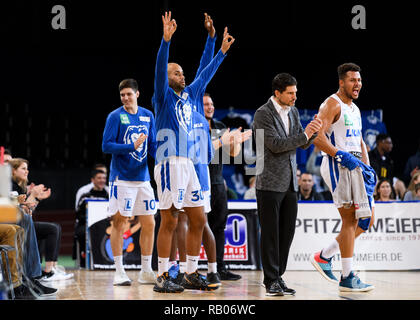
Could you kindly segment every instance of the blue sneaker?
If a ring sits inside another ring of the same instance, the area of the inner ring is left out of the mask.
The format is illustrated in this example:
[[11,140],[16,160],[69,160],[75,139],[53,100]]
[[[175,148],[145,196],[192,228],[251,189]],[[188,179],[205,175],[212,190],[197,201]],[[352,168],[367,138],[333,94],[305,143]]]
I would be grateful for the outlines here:
[[176,279],[179,272],[179,265],[177,264],[175,265],[173,265],[169,268],[168,273],[169,271],[169,275],[172,279]]
[[325,259],[325,258],[321,256],[321,252],[318,252],[311,256],[311,257],[310,261],[317,271],[319,271],[322,276],[331,283],[338,284],[338,280],[334,275],[332,272],[332,264],[331,262],[332,258],[328,259]]
[[349,276],[345,278],[344,279],[341,275],[341,279],[339,285],[339,291],[346,292],[366,292],[371,290],[375,288],[374,287],[373,285],[366,284],[361,281],[359,277],[352,272],[350,272]]

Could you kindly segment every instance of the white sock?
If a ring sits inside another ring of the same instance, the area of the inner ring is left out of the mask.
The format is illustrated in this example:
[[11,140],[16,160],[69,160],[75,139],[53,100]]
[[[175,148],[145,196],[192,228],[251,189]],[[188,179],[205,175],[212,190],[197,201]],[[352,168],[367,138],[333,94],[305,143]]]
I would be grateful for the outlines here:
[[335,255],[339,250],[339,244],[335,238],[326,248],[322,249],[322,250],[321,254],[323,258],[329,259]]
[[185,273],[187,269],[187,262],[181,262],[180,260],[179,265],[179,272],[181,273]]
[[199,256],[191,256],[187,255],[187,273],[190,274],[195,272],[198,268],[198,266]]
[[114,261],[116,269],[116,272],[121,273],[125,273],[125,271],[123,265],[123,256],[114,256]]
[[153,271],[151,266],[152,260],[152,255],[143,256],[142,254],[141,259],[141,270],[147,272]]
[[208,263],[208,273],[217,273],[217,262],[213,262],[215,263]]
[[352,270],[352,264],[353,258],[341,258],[342,264],[342,274],[343,278],[349,277],[348,276]]
[[163,273],[168,272],[169,258],[164,258],[158,257],[158,276],[161,276]]

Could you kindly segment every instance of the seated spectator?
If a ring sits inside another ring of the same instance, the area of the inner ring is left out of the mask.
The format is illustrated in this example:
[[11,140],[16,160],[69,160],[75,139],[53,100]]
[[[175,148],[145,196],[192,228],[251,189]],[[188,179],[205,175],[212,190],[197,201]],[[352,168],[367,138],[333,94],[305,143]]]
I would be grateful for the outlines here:
[[255,190],[256,182],[256,177],[254,176],[249,179],[249,189],[245,192],[244,197],[245,200],[256,199],[256,188]]
[[394,189],[389,179],[381,179],[377,184],[375,190],[375,197],[374,197],[376,201],[392,201],[396,200],[396,194]]
[[[22,256],[23,252],[24,230],[17,225],[11,224],[6,224],[0,223],[0,245],[8,245],[16,248],[14,251],[9,251],[8,255],[11,277],[14,295],[16,300],[32,300],[37,299],[37,296],[32,293],[29,289],[28,286],[23,283],[22,275],[23,274],[19,271],[23,269],[23,258]],[[9,299],[11,299],[11,295],[9,292]],[[2,262],[5,264],[5,261]]]
[[[57,267],[58,252],[61,241],[61,228],[58,224],[52,223],[35,221],[33,223],[35,230],[37,241],[45,239],[46,241],[45,251],[46,258],[45,269],[42,273],[41,281],[63,280],[71,278],[73,274],[67,274]],[[40,201],[48,198],[52,192],[43,185],[34,185],[33,183],[28,186],[28,167],[29,163],[26,159],[16,158],[9,161],[12,167],[12,189],[19,194],[20,199],[24,201],[22,204],[24,209],[32,217],[33,212]],[[39,249],[39,245],[37,245],[38,251]],[[38,254],[39,260],[41,256]]]
[[227,199],[230,200],[236,200],[238,199],[238,195],[237,194],[233,189],[229,188],[226,182],[226,180],[224,180],[225,189],[227,193]]
[[[80,199],[83,194],[90,192],[91,188],[92,190],[93,185],[92,180],[90,183],[83,186],[79,188],[76,194],[75,201],[75,209],[77,212],[77,209],[79,202]],[[95,164],[92,170],[100,170],[104,172],[105,174],[105,178],[107,175],[107,167],[103,164],[97,163],[99,164]],[[105,185],[105,189],[109,194],[109,189],[107,185]]]
[[404,177],[406,184],[408,184],[415,173],[420,171],[420,139],[419,137],[418,144],[418,148],[416,153],[410,157],[409,158],[406,164],[404,172]]
[[416,200],[415,198],[416,194],[415,187],[416,184],[420,183],[420,171],[417,171],[412,177],[407,189],[407,191],[404,196],[403,201],[411,201]]
[[417,183],[415,186],[415,195],[414,200],[415,200],[419,201],[420,199],[420,183]]
[[298,200],[305,201],[320,201],[324,200],[324,198],[322,194],[315,191],[313,177],[311,173],[301,173],[300,179],[298,181]]
[[85,268],[85,255],[86,233],[86,199],[102,199],[107,200],[109,199],[109,195],[106,189],[106,174],[101,170],[92,170],[91,177],[91,183],[92,187],[86,192],[80,196],[79,202],[77,206],[76,214],[75,233],[73,247],[73,254],[72,258],[76,260],[76,240],[79,244],[80,266]]
[[313,150],[308,159],[306,165],[306,172],[311,173],[313,177],[315,187],[315,191],[320,192],[324,192],[322,191],[328,190],[328,187],[324,181],[321,176],[320,169],[322,158],[323,157],[321,151],[315,146],[314,146]]
[[368,153],[369,157],[370,164],[375,171],[379,179],[385,179],[390,180],[396,192],[398,199],[402,199],[406,190],[404,182],[396,177],[394,173],[394,161],[391,159],[390,154],[393,148],[392,138],[387,134],[381,133],[376,136],[376,147]]
[[12,155],[9,149],[4,149],[4,155],[3,160],[4,158],[4,163],[8,163],[12,158]]

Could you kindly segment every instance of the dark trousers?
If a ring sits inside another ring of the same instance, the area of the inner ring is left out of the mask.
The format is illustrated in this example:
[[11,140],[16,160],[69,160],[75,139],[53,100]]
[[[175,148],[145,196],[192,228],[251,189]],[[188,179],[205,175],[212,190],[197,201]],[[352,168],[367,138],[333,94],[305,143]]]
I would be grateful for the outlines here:
[[264,285],[269,285],[274,281],[282,276],[286,269],[289,251],[294,236],[297,214],[297,194],[290,186],[287,192],[279,192],[256,190],[258,212],[261,229],[261,260],[263,268],[264,278]]
[[[60,248],[61,238],[61,227],[58,223],[40,222],[36,221],[34,224],[37,238],[39,242],[45,242],[43,247],[45,251],[44,250],[45,256],[45,261],[57,261]],[[42,256],[42,254],[39,255]]]
[[211,210],[208,214],[208,223],[214,235],[216,244],[216,261],[218,265],[218,268],[222,268],[224,265],[224,256],[225,234],[224,230],[225,230],[228,213],[227,202],[227,193],[223,184],[211,184]]

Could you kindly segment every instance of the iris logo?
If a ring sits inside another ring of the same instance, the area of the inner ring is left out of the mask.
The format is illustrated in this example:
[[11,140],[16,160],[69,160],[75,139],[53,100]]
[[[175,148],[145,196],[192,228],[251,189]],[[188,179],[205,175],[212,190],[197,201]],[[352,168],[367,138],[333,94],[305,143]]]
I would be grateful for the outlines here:
[[[147,126],[143,125],[139,125],[137,126],[128,126],[124,136],[124,143],[126,144],[130,144],[136,142],[142,132],[144,135],[148,135],[148,130]],[[140,162],[146,157],[147,153],[147,140],[144,141],[136,150],[130,153],[131,156],[135,159]]]
[[192,126],[192,120],[191,122],[192,116],[192,109],[191,104],[187,101],[184,105],[182,100],[178,100],[175,107],[175,111],[177,119],[181,127],[188,133],[190,133]]

